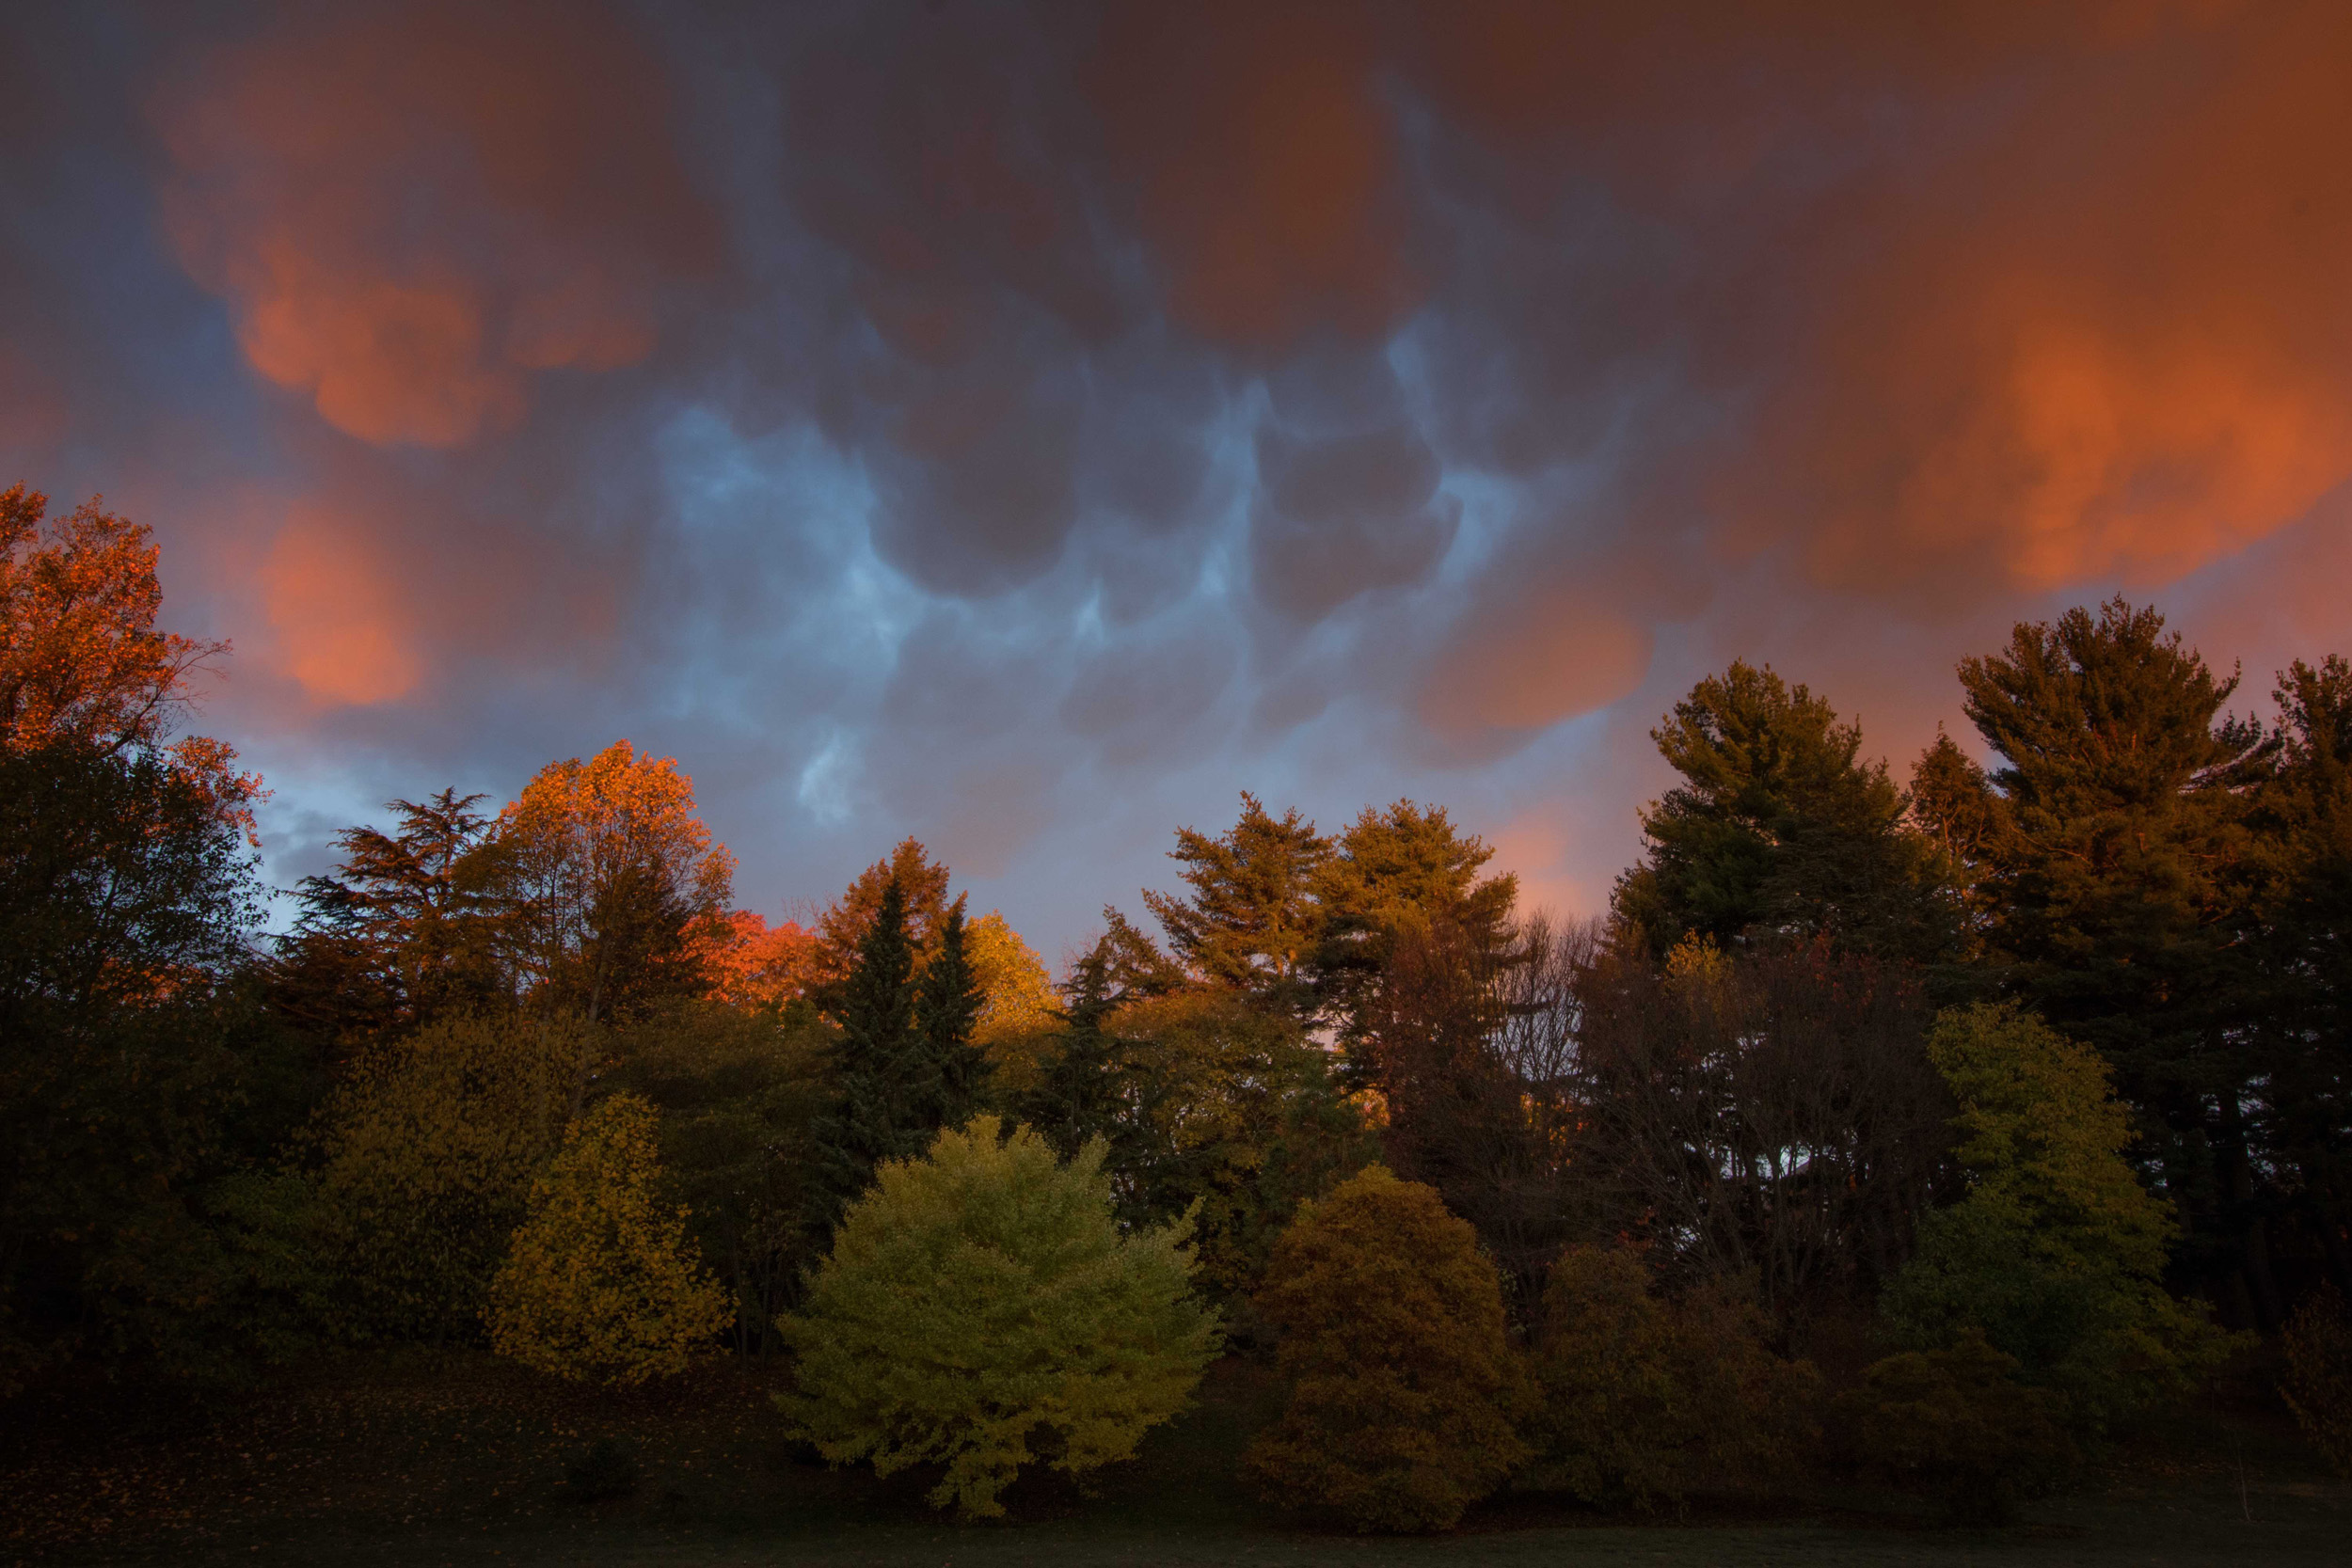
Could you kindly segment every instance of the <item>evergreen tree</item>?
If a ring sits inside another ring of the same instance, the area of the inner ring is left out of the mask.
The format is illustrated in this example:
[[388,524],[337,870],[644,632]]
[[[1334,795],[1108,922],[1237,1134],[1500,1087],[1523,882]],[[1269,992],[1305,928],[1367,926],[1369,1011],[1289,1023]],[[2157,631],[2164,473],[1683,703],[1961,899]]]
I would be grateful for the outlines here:
[[1882,763],[1861,762],[1859,725],[1839,720],[1830,703],[1771,671],[1736,661],[1722,674],[1702,679],[1650,735],[1683,781],[1641,814],[1647,847],[1643,863],[1620,879],[1613,901],[1618,925],[1661,956],[1692,934],[1728,948],[1746,941],[1825,938],[1836,947],[1874,957],[1923,958],[1943,955],[1954,938],[1950,904],[1937,879],[1931,846],[1908,829],[1904,798]]
[[2298,661],[2279,677],[2270,764],[2251,799],[2250,832],[2257,892],[2244,928],[2259,971],[2264,1001],[2259,1021],[2241,1037],[2265,1089],[2248,1102],[2249,1173],[2261,1172],[2262,1184],[2238,1194],[2250,1246],[2314,1251],[2341,1291],[2352,1291],[2352,1064],[2341,1043],[2352,1035],[2352,664],[2332,656],[2316,667]]
[[2093,613],[2075,608],[2054,624],[2018,625],[2005,650],[1960,664],[1967,715],[2001,761],[1973,799],[1961,785],[1938,812],[1948,834],[1977,844],[1971,895],[1997,976],[2059,1030],[2092,1046],[2110,1063],[2145,1134],[2137,1148],[2191,1222],[2192,1265],[2262,1321],[2277,1321],[2277,1291],[2251,1230],[2248,1196],[2261,1184],[2251,1122],[2263,1067],[2250,1023],[2265,1011],[2254,946],[2244,941],[2252,879],[2246,787],[2266,752],[2258,726],[2223,715],[2237,679],[2217,677],[2153,609],[2137,609],[2118,598]]
[[880,1164],[917,1153],[925,1141],[909,1136],[908,1122],[921,1064],[921,1044],[916,1026],[914,950],[907,934],[905,899],[894,881],[883,888],[873,917],[859,942],[857,964],[839,988],[835,1018],[840,1033],[835,1054],[836,1098],[833,1108],[817,1128],[818,1165],[813,1183],[813,1224],[829,1231],[849,1203],[866,1188]]
[[1040,1132],[1064,1160],[1073,1158],[1090,1140],[1102,1139],[1108,1150],[1104,1167],[1113,1173],[1123,1219],[1135,1217],[1135,1173],[1144,1159],[1146,1112],[1158,1088],[1136,1072],[1108,1022],[1115,1010],[1129,1003],[1172,992],[1182,986],[1183,975],[1150,939],[1115,909],[1105,907],[1106,932],[1074,963],[1063,988],[1067,1022],[1032,1093],[1024,1100],[1022,1118]]
[[974,1036],[984,999],[967,952],[963,898],[957,898],[941,924],[938,940],[918,980],[915,1015],[920,1060],[914,1104],[911,1108],[910,1132],[961,1127],[982,1109],[992,1065]]
[[1302,1016],[1313,1009],[1310,973],[1324,928],[1323,910],[1315,892],[1317,879],[1332,848],[1295,809],[1274,818],[1255,797],[1244,792],[1242,816],[1231,832],[1215,838],[1183,828],[1170,857],[1184,864],[1183,879],[1193,890],[1189,899],[1145,891],[1144,902],[1167,931],[1176,957],[1209,984],[1243,990],[1276,1008]]
[[1460,833],[1444,810],[1403,800],[1384,811],[1366,808],[1343,834],[1317,877],[1316,893],[1324,913],[1323,938],[1315,955],[1317,990],[1344,1043],[1352,1047],[1361,1037],[1363,1011],[1391,963],[1394,944],[1401,931],[1442,928],[1455,941],[1491,960],[1502,960],[1515,942],[1510,921],[1518,892],[1517,876],[1479,877],[1495,851],[1477,837]]

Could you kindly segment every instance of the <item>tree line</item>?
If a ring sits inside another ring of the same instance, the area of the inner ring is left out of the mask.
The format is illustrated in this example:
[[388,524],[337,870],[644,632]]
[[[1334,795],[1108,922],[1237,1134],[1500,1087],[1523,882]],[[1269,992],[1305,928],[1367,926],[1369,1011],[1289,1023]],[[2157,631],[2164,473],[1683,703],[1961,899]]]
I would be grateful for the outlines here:
[[[1414,1336],[1366,1337],[1372,1248],[1393,1242],[1434,1296],[1415,1312],[1491,1361],[1460,1410],[1458,1502],[1509,1473],[1617,1500],[1671,1495],[1695,1455],[1763,1454],[1808,1378],[1862,1400],[1840,1429],[1902,1445],[1904,1398],[2001,1428],[2012,1454],[2109,1425],[2191,1386],[2249,1330],[2273,1334],[2323,1284],[2352,1291],[2345,943],[2352,889],[2352,669],[2335,656],[2281,673],[2268,723],[2228,712],[2236,691],[2152,610],[2118,601],[2031,626],[1959,668],[1962,706],[1990,767],[1944,736],[1899,780],[1824,696],[1744,661],[1698,682],[1652,734],[1677,782],[1641,814],[1642,851],[1595,921],[1529,911],[1486,845],[1432,804],[1371,806],[1332,833],[1246,793],[1230,828],[1175,833],[1176,890],[1141,895],[1152,930],[1116,909],[1059,978],[915,840],[900,843],[803,924],[734,910],[733,862],[699,819],[686,774],[623,743],[543,768],[504,806],[443,789],[339,834],[337,869],[301,884],[292,929],[265,936],[253,812],[262,788],[221,742],[183,736],[192,675],[227,652],[159,632],[152,541],[94,502],[58,519],[21,486],[0,503],[0,1390],[98,1362],[199,1381],[253,1377],[294,1356],[383,1342],[484,1343],[563,1375],[626,1381],[673,1370],[703,1345],[826,1364],[809,1327],[849,1225],[895,1182],[929,1213],[993,1171],[1073,1170],[1164,1289],[1177,1256],[1227,1345],[1282,1357],[1295,1398],[1251,1462],[1263,1485],[1330,1505],[1386,1497],[1422,1525],[1446,1519],[1347,1457],[1361,1390],[1318,1415],[1333,1357],[1372,1367]],[[1641,1439],[1594,1449],[1592,1409]],[[898,1178],[947,1148],[964,1175]],[[1756,1414],[1687,1431],[1699,1406]],[[1195,1376],[1211,1330],[1182,1323]]]

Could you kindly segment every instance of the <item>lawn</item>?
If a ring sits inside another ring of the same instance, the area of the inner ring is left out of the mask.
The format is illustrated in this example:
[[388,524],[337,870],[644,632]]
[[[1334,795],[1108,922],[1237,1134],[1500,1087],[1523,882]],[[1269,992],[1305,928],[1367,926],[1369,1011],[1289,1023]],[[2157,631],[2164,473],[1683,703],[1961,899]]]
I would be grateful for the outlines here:
[[[923,1505],[924,1480],[830,1470],[780,1439],[761,1369],[715,1364],[680,1388],[619,1397],[564,1390],[485,1355],[420,1354],[329,1362],[264,1393],[194,1403],[113,1384],[25,1410],[0,1439],[0,1561],[695,1564],[1330,1563],[1364,1568],[1386,1563],[2343,1563],[2352,1551],[2352,1489],[2327,1478],[2275,1414],[2255,1403],[2180,1420],[2109,1457],[2074,1494],[2039,1505],[2018,1528],[1968,1534],[1935,1529],[1918,1498],[1829,1488],[1772,1507],[1711,1503],[1679,1520],[1605,1517],[1546,1498],[1508,1498],[1478,1510],[1454,1535],[1419,1540],[1360,1538],[1310,1528],[1255,1502],[1232,1480],[1236,1454],[1269,1400],[1263,1371],[1236,1361],[1216,1368],[1195,1411],[1154,1436],[1139,1462],[1101,1478],[1090,1496],[1052,1476],[1016,1487],[1006,1524],[959,1528]],[[588,1505],[565,1499],[565,1469],[607,1435],[633,1444],[644,1479],[632,1497]]]

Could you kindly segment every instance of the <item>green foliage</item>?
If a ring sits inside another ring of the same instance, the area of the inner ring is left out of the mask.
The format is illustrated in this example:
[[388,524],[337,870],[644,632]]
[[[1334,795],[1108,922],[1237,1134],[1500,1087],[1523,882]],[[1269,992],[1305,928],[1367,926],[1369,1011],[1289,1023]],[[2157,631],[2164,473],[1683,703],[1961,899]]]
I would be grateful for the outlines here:
[[1594,1504],[1648,1509],[1661,1500],[1678,1503],[1695,1487],[1720,1488],[1761,1479],[1792,1456],[1820,1379],[1809,1363],[1784,1361],[1764,1345],[1765,1320],[1754,1302],[1719,1279],[1674,1303],[1659,1298],[1641,1259],[1629,1252],[1579,1246],[1557,1259],[1547,1286],[1533,1360],[1539,1395],[1523,1433],[1536,1455],[1520,1479],[1537,1489],[1565,1491]]
[[321,1229],[342,1243],[333,1267],[346,1285],[333,1331],[350,1337],[440,1339],[477,1334],[488,1284],[526,1212],[533,1180],[558,1146],[606,1037],[575,1021],[509,1018],[450,1017],[371,1051],[327,1103],[310,1135],[319,1197],[328,1212]]
[[208,784],[162,753],[56,744],[0,752],[0,1390],[36,1366],[87,1347],[118,1355],[161,1349],[185,1306],[211,1293],[199,1195],[206,1182],[235,1163],[255,1100],[270,1096],[276,1037],[257,1024],[238,978],[259,907],[252,856]]
[[1202,1278],[1220,1293],[1242,1294],[1253,1288],[1278,1235],[1305,1201],[1369,1164],[1376,1152],[1358,1112],[1343,1101],[1331,1076],[1330,1058],[1287,1016],[1257,1006],[1248,996],[1228,990],[1188,990],[1134,1001],[1109,1015],[1103,1026],[1114,1039],[1120,1097],[1111,1147],[1122,1218],[1132,1223],[1159,1222],[1188,1212],[1195,1215]]
[[604,1085],[641,1096],[660,1108],[660,1158],[670,1183],[691,1210],[690,1235],[735,1296],[735,1343],[746,1354],[764,1354],[774,1346],[773,1320],[796,1293],[799,1273],[814,1257],[805,1225],[816,1124],[832,1092],[826,1072],[833,1035],[803,1000],[775,1012],[699,1002],[665,1008],[617,1033]]
[[795,1432],[837,1464],[869,1460],[882,1476],[921,1464],[946,1467],[929,1499],[971,1518],[1002,1514],[999,1495],[1024,1466],[1041,1460],[1074,1475],[1131,1457],[1144,1432],[1182,1410],[1218,1343],[1216,1319],[1191,1296],[1192,1261],[1184,1224],[1121,1234],[1113,1220],[1099,1143],[1062,1164],[1038,1134],[982,1117],[965,1130],[942,1132],[924,1160],[884,1164],[876,1189],[850,1209],[799,1312],[780,1325],[799,1354],[796,1394],[778,1399]]
[[842,983],[833,1009],[840,1031],[834,1056],[835,1101],[818,1127],[818,1154],[812,1190],[812,1221],[818,1229],[830,1228],[851,1201],[868,1186],[879,1164],[912,1154],[919,1146],[908,1116],[920,1067],[915,1008],[914,951],[907,933],[905,899],[896,879],[883,883],[872,916],[859,938],[856,965]]
[[1870,1470],[1938,1491],[1953,1524],[2001,1524],[2014,1519],[2019,1499],[2049,1490],[2075,1456],[2059,1419],[2060,1402],[2054,1395],[2017,1381],[2018,1363],[1970,1328],[1947,1348],[1902,1353],[1868,1367],[1863,1386],[1840,1397],[1837,1409],[1849,1441]]
[[2096,1427],[2163,1394],[2180,1392],[2235,1343],[2163,1290],[2160,1276],[2177,1227],[2166,1205],[2146,1191],[2122,1155],[2132,1139],[2127,1109],[2109,1095],[2107,1069],[2097,1055],[2010,1005],[1979,1005],[1943,1013],[1929,1037],[1929,1053],[1959,1102],[1957,1158],[1968,1179],[1967,1196],[1921,1221],[1917,1250],[1883,1296],[1881,1310],[1900,1342],[1921,1350],[1947,1346],[1969,1330],[1981,1332],[1995,1349],[2017,1359],[2028,1380],[2064,1393],[2075,1416]]
[[2247,819],[2264,748],[2261,731],[2222,712],[2238,681],[2217,677],[2156,612],[2117,599],[2092,612],[2074,609],[2052,624],[2018,625],[2004,650],[1960,664],[1966,714],[2001,762],[1974,797],[1956,786],[1938,806],[1943,836],[1973,846],[1972,894],[1987,951],[2008,987],[2059,1029],[2093,1047],[2109,1062],[2147,1139],[2136,1156],[2156,1172],[2200,1231],[2200,1272],[2252,1267],[2255,1291],[2270,1295],[2265,1263],[2246,1254],[2261,1175],[2249,1107],[2262,1100],[2264,1030],[2248,1027],[2269,1007],[2259,974],[2263,943],[2249,941],[2253,847]]
[[991,1072],[989,1057],[974,1037],[984,1000],[967,952],[963,901],[960,896],[947,911],[917,984],[914,1011],[918,1055],[909,1120],[925,1131],[962,1125],[981,1110]]
[[2324,1285],[2302,1303],[2281,1340],[2285,1370],[2280,1391],[2307,1437],[2339,1474],[2352,1480],[2352,1316],[2346,1313],[2343,1296],[2330,1285]]
[[1953,913],[1931,847],[1906,827],[1904,800],[1881,763],[1860,762],[1860,726],[1840,721],[1828,702],[1772,672],[1736,660],[1723,674],[1701,679],[1651,736],[1683,781],[1641,814],[1647,846],[1644,863],[1621,878],[1613,899],[1617,919],[1661,956],[1691,934],[1728,946],[1754,937],[1828,941],[1839,948],[1883,958],[1927,958],[1946,952],[1954,939]]
[[1245,1459],[1246,1471],[1271,1500],[1335,1515],[1359,1529],[1422,1530],[1451,1528],[1468,1506],[1494,1489],[1527,1455],[1513,1428],[1526,1376],[1507,1338],[1500,1282],[1468,1225],[1447,1213],[1436,1191],[1374,1165],[1307,1207],[1277,1242],[1257,1303],[1261,1314],[1280,1332],[1279,1364],[1288,1391],[1283,1415],[1254,1440]]
[[656,1143],[658,1112],[635,1095],[618,1094],[603,1101],[567,1129],[563,1147],[532,1186],[529,1212],[491,1285],[486,1319],[494,1350],[542,1371],[571,1380],[629,1386],[684,1370],[695,1349],[714,1338],[731,1318],[730,1305],[686,1233],[686,1208],[664,1201]]

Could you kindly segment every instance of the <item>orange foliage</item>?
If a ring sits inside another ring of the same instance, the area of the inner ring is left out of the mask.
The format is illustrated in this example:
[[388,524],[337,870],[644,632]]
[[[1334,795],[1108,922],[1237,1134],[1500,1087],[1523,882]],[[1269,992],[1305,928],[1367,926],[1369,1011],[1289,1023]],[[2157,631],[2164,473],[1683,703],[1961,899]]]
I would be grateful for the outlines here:
[[803,995],[822,978],[823,956],[817,934],[788,918],[771,928],[757,912],[738,909],[708,928],[703,961],[713,999],[739,1006],[778,1006]]

